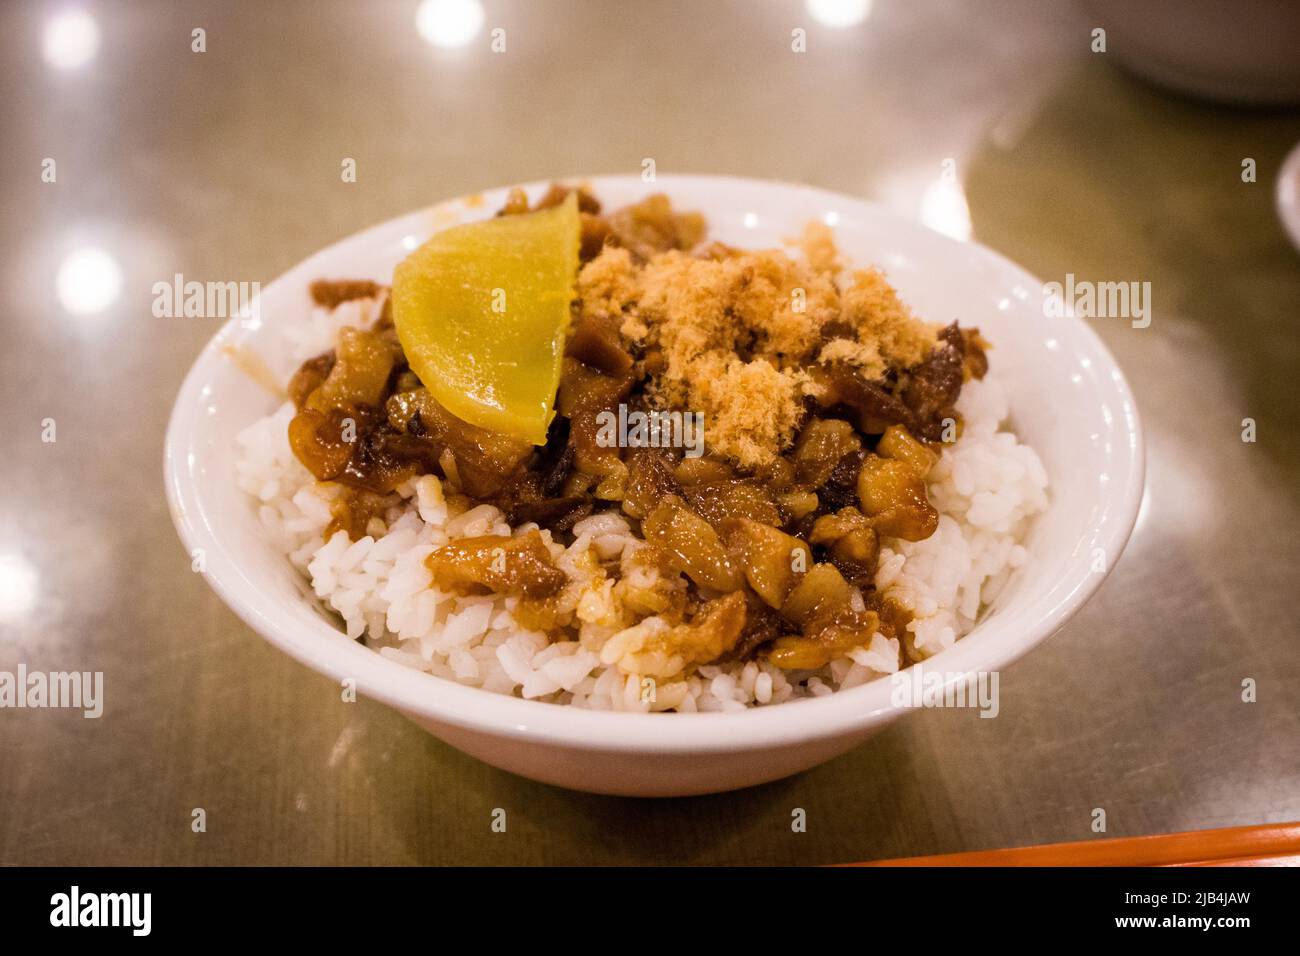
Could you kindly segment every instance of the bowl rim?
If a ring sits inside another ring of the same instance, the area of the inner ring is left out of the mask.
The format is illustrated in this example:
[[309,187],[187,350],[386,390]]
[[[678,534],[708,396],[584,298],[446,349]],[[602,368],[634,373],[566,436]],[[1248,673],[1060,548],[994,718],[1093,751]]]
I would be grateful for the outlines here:
[[1277,213],[1288,239],[1296,250],[1300,252],[1300,141],[1288,153],[1278,171],[1275,188],[1275,201]]
[[[217,544],[213,518],[188,469],[195,464],[188,450],[209,416],[200,413],[208,370],[239,331],[238,316],[227,321],[199,353],[179,389],[166,432],[163,460],[164,482],[173,522],[188,551],[205,548],[206,565],[201,573],[227,606],[263,638],[302,663],[338,681],[353,679],[357,692],[413,716],[472,731],[592,751],[698,754],[761,750],[856,734],[912,709],[890,701],[891,680],[883,678],[831,694],[736,712],[671,714],[597,711],[514,697],[461,684],[406,667],[357,642],[322,639],[337,632],[321,617],[318,628],[304,629]],[[980,641],[971,641],[984,624],[931,660],[943,660],[943,673],[963,675],[946,683],[958,683],[976,672],[1003,669],[1064,625],[1100,586],[1119,557],[1135,525],[1144,492],[1145,454],[1141,423],[1132,391],[1117,362],[1094,330],[1083,320],[1067,315],[1057,337],[1089,355],[1097,388],[1111,393],[1121,413],[1114,421],[1113,458],[1123,477],[1104,498],[1093,543],[1113,557],[1104,573],[1093,572],[1085,559],[1076,558],[1062,580]],[[674,173],[657,175],[654,186],[667,192],[687,183],[724,188],[794,191],[912,229],[927,228],[867,200],[797,183],[744,177]],[[355,232],[311,254],[277,277],[267,288],[340,248],[389,232],[398,222],[419,216],[431,216],[466,199],[461,196],[402,214]],[[960,242],[933,232],[935,238],[977,251],[1002,272],[1033,288],[1043,286],[1042,281],[1001,254],[974,241]],[[521,185],[531,194],[553,182],[579,182],[600,190],[602,183],[627,184],[642,177],[633,174],[567,176]],[[492,198],[514,187],[504,186],[469,194],[490,207]]]

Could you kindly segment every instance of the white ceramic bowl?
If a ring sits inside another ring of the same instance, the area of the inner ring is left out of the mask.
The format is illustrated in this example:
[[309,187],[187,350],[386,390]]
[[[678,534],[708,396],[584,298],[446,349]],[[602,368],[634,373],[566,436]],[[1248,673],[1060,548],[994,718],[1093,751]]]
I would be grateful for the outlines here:
[[[295,569],[264,539],[250,502],[234,482],[235,435],[276,405],[229,357],[230,346],[256,354],[283,380],[290,374],[279,331],[309,310],[308,283],[317,277],[390,279],[393,266],[430,234],[453,223],[489,216],[503,203],[504,188],[401,217],[357,234],[313,255],[262,290],[258,328],[232,319],[201,353],[179,392],[166,438],[165,479],[174,521],[188,549],[203,548],[208,581],[235,612],[271,643],[313,668],[340,681],[353,679],[360,693],[390,705],[447,743],[498,767],[541,781],[580,790],[625,795],[686,795],[740,788],[797,773],[843,753],[904,712],[892,702],[887,678],[826,697],[726,714],[636,714],[597,712],[497,695],[408,669],[347,638],[320,609]],[[678,207],[705,212],[712,236],[745,247],[776,245],[814,217],[832,222],[843,250],[856,264],[879,263],[918,313],[930,321],[978,326],[996,345],[991,357],[997,373],[1009,375],[1014,427],[1040,454],[1050,477],[1051,507],[1039,517],[1026,543],[1032,556],[970,635],[928,663],[946,672],[965,673],[1002,669],[1063,625],[1099,586],[1105,574],[1093,571],[1093,550],[1100,547],[1113,567],[1133,527],[1143,488],[1143,448],[1137,412],[1127,382],[1094,332],[1077,318],[1044,318],[1041,281],[1000,256],[974,243],[959,243],[851,197],[784,183],[704,176],[662,176],[652,185],[626,176],[586,179],[608,209],[664,190]]]
[[1293,245],[1300,251],[1300,142],[1288,154],[1279,171],[1275,190],[1278,215]]
[[1300,58],[1297,54],[1297,42],[1300,38],[1300,5],[1290,0],[1182,0],[1176,5],[1125,0],[1085,0],[1089,28],[1100,27],[1107,31],[1107,55],[1113,55],[1131,71],[1160,86],[1194,96],[1231,104],[1279,106],[1300,102]]

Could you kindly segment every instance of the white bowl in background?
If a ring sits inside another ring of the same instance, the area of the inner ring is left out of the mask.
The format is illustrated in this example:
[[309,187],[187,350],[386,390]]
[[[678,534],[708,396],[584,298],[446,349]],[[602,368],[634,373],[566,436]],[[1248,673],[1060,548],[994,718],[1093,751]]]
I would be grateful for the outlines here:
[[1300,143],[1297,143],[1285,159],[1279,171],[1275,189],[1276,204],[1279,217],[1293,245],[1300,251]]
[[[504,200],[505,188],[411,213],[356,234],[314,254],[262,290],[259,323],[229,322],[200,354],[179,392],[166,436],[165,481],[174,521],[188,549],[204,549],[207,580],[234,611],[272,644],[313,668],[399,710],[436,737],[495,766],[548,783],[590,792],[650,796],[699,794],[749,786],[800,772],[845,752],[906,711],[892,701],[888,678],[830,695],[735,713],[655,714],[597,712],[495,694],[406,668],[347,638],[320,607],[301,576],[264,536],[250,500],[234,483],[235,435],[277,404],[230,356],[231,348],[257,356],[284,381],[291,372],[280,330],[309,311],[308,284],[317,277],[390,279],[392,268],[419,242],[448,225],[492,215]],[[1050,508],[1038,517],[1025,543],[1034,560],[1019,570],[971,634],[926,663],[928,667],[963,674],[1002,669],[1062,626],[1099,586],[1105,575],[1093,570],[1095,548],[1112,567],[1131,533],[1143,491],[1144,454],[1138,415],[1129,387],[1111,355],[1083,320],[1044,317],[1042,282],[986,247],[957,242],[858,199],[792,184],[724,177],[663,175],[652,185],[633,175],[582,179],[609,209],[662,190],[680,207],[705,213],[712,237],[743,247],[775,246],[812,218],[830,221],[850,262],[881,265],[913,308],[927,321],[978,326],[993,343],[994,371],[1009,381],[1013,427],[1039,452],[1050,478]]]
[[1290,0],[1182,0],[1178,4],[1144,2],[1132,0],[1083,0],[1093,22],[1087,25],[1106,29],[1106,55],[1114,55],[1127,69],[1162,87],[1193,96],[1234,105],[1277,106],[1300,103],[1300,3]]

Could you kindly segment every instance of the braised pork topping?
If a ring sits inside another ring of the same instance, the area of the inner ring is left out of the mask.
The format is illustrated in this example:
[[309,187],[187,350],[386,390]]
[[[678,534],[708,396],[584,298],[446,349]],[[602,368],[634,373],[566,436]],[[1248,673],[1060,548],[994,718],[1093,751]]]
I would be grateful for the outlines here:
[[[334,350],[303,363],[288,387],[297,411],[289,428],[291,448],[317,479],[338,485],[332,527],[356,539],[399,500],[394,490],[411,477],[435,473],[472,503],[493,503],[516,525],[533,524],[565,544],[575,522],[599,510],[620,509],[648,544],[643,559],[686,581],[685,593],[656,610],[649,594],[644,612],[668,622],[626,650],[629,671],[666,677],[718,659],[760,655],[784,669],[816,669],[881,635],[902,640],[908,612],[878,596],[873,586],[882,537],[921,541],[935,532],[939,515],[927,498],[926,476],[961,426],[955,407],[964,381],[987,372],[986,344],[973,329],[928,327],[914,318],[875,269],[843,275],[829,233],[815,228],[804,234],[801,259],[776,250],[750,253],[715,244],[699,248],[704,222],[657,197],[605,216],[592,195],[579,189],[582,261],[553,418],[544,445],[470,425],[448,412],[410,370],[386,310],[372,329],[342,328]],[[463,592],[488,591],[521,596],[536,616],[568,583],[540,530],[454,540],[426,561],[437,587]],[[680,448],[623,447],[600,440],[600,423],[620,407],[704,412],[705,454],[688,458]],[[386,294],[371,282],[317,282],[312,295],[322,305]],[[561,204],[570,190],[556,186],[534,206],[512,193],[500,215],[522,215]]]

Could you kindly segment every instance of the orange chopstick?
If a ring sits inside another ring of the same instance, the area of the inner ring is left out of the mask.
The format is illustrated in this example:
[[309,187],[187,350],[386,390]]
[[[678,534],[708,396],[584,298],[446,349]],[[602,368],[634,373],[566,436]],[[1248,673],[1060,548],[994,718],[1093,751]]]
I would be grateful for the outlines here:
[[1083,842],[1061,843],[1026,847],[845,864],[849,866],[1045,866],[1103,867],[1108,866],[1300,866],[1300,823],[1282,823]]

